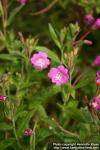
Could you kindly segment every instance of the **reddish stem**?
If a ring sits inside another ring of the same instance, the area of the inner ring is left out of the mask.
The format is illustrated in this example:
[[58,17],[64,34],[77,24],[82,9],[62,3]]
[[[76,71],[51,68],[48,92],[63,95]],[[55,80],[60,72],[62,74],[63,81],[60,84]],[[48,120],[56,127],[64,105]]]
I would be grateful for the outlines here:
[[74,42],[73,44],[75,47],[78,43],[78,41],[83,40],[93,31],[91,27],[87,32],[82,35],[79,40]]
[[[26,43],[25,42],[25,39],[22,33],[23,32],[18,32],[19,37],[22,44]],[[27,57],[28,56],[29,58],[29,53],[28,48],[25,48],[24,51]]]
[[97,85],[96,90],[96,96],[98,96],[99,91],[99,87]]
[[55,4],[58,0],[55,0],[48,5],[48,6],[43,9],[32,14],[32,16],[36,16],[44,13],[50,10]]
[[91,29],[89,30],[84,34],[81,36],[79,40],[83,40],[94,30]]

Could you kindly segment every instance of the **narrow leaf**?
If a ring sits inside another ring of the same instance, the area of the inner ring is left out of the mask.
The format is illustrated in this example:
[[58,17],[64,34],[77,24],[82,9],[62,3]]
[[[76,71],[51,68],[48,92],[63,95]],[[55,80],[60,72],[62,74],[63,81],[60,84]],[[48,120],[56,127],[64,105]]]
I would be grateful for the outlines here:
[[49,29],[51,37],[59,49],[61,49],[61,45],[58,38],[56,33],[53,28],[51,24],[49,24]]
[[22,5],[18,6],[18,7],[13,9],[9,17],[7,22],[7,26],[9,26],[10,25],[17,14],[23,7],[23,5]]

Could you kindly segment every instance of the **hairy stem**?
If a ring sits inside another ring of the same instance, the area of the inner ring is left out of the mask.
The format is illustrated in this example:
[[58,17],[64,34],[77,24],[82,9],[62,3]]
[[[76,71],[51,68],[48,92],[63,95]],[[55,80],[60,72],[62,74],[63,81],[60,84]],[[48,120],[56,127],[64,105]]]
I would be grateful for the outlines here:
[[53,118],[52,119],[58,128],[63,132],[68,135],[69,133],[70,136],[74,136],[78,138],[80,137],[75,133],[73,133],[65,129]]
[[14,112],[14,107],[13,105],[12,114],[12,121],[13,131],[18,145],[21,150],[22,150],[22,147],[18,138],[16,130],[15,122],[14,115],[13,110]]
[[30,138],[30,150],[35,150],[35,136],[36,136],[35,132],[37,124],[37,121],[36,121],[33,128],[33,133],[31,137]]

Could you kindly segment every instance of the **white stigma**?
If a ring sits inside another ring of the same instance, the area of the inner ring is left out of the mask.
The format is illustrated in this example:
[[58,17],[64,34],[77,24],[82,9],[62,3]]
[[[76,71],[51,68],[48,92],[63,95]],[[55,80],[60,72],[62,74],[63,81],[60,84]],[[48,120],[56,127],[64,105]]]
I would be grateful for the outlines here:
[[59,81],[60,79],[61,81],[62,74],[59,72],[58,72],[55,78],[55,80]]
[[44,65],[44,60],[40,58],[36,61],[36,64],[42,68]]
[[98,106],[98,103],[96,102],[92,102],[92,105],[94,108]]

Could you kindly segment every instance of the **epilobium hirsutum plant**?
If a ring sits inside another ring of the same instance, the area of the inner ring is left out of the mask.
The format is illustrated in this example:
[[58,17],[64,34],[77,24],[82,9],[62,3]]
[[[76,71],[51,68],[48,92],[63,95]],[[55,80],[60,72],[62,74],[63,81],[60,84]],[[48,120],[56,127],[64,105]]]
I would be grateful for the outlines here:
[[[49,29],[43,29],[44,33],[40,33],[38,29],[45,26],[40,26],[44,20],[45,15],[41,17],[39,15],[36,19],[29,17],[31,11],[31,7],[36,10],[36,8],[31,6],[32,3],[36,6],[37,2],[33,1],[18,0],[10,2],[6,0],[2,0],[0,3],[0,15],[2,22],[0,28],[0,115],[0,150],[49,150],[53,150],[53,143],[61,143],[65,144],[70,143],[99,143],[100,135],[98,134],[100,131],[100,113],[99,115],[100,107],[100,57],[99,51],[96,53],[95,49],[96,45],[91,35],[95,36],[94,32],[99,29],[99,18],[95,19],[89,12],[81,21],[85,26],[84,30],[80,27],[78,23],[68,23],[66,27],[63,28],[59,31],[50,24],[49,25]],[[68,3],[58,0],[51,4],[37,14],[49,11],[55,4],[59,5],[62,9],[64,8],[64,16],[65,14],[65,6]],[[96,58],[90,57],[87,49],[91,50],[92,44]],[[54,24],[59,28],[64,25],[60,21]],[[46,0],[42,5],[39,1],[37,6],[41,7],[45,2],[46,6],[50,1]],[[54,22],[57,21],[57,16],[52,16]],[[58,6],[56,10],[56,15],[62,13],[58,12]],[[36,24],[35,28],[30,22]],[[40,22],[38,21],[38,17],[40,17]],[[23,7],[24,13],[21,11]],[[33,29],[31,31],[31,24]],[[68,6],[70,8],[70,2]],[[35,34],[36,32],[36,36],[32,36]],[[89,35],[90,33],[90,37],[86,37]]]

